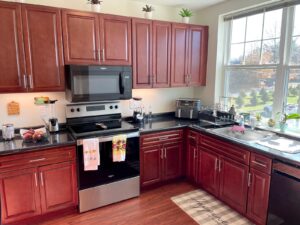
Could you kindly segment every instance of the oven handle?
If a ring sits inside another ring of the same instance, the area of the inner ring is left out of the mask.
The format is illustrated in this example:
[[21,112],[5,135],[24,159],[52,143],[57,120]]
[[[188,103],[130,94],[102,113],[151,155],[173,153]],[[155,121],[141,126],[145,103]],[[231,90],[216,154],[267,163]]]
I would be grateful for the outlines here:
[[[112,141],[114,139],[112,138],[119,135],[115,135],[113,136],[105,136],[95,137],[98,138],[99,142],[99,143],[108,142]],[[138,131],[136,132],[134,132],[125,134],[123,134],[127,136],[127,140],[129,138],[139,137],[140,135]],[[80,139],[78,140],[77,141],[77,146],[82,146],[83,144],[83,140],[85,139]]]

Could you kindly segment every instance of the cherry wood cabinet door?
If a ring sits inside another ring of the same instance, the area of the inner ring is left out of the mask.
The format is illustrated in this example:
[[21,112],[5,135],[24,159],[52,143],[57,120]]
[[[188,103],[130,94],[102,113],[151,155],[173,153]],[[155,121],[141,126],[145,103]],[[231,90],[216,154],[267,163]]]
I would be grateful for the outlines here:
[[64,67],[63,58],[62,41],[61,18],[60,10],[56,8],[45,7],[41,6],[24,5],[22,8],[24,34],[24,38],[26,57],[26,68],[29,87],[29,91],[57,91],[64,90]]
[[251,177],[248,195],[247,216],[260,225],[264,225],[266,222],[268,205],[269,199],[270,179],[270,175],[266,174],[254,169],[250,170]]
[[198,159],[200,156],[198,150],[197,145],[194,140],[188,137],[187,140],[187,149],[186,147],[187,153],[187,178],[191,181],[195,183],[199,182],[198,181]]
[[119,16],[105,15],[100,16],[100,29],[101,51],[101,64],[108,65],[132,65],[131,54],[131,42],[132,44],[131,35],[131,18]]
[[133,41],[133,88],[151,88],[153,83],[152,62],[152,20],[136,19],[132,19]]
[[100,54],[99,25],[99,21],[98,14],[80,12],[67,10],[63,10],[62,13],[63,38],[65,62],[67,64],[100,64]]
[[165,144],[164,147],[164,166],[163,168],[164,180],[168,180],[180,177],[182,174],[182,144],[181,142],[179,143]]
[[26,169],[9,172],[0,175],[1,206],[2,212],[2,222],[7,223],[16,222],[20,220],[30,218],[34,216],[39,215],[41,212],[39,193],[39,187],[37,174],[37,170],[34,168],[30,169]]
[[66,208],[72,207],[77,205],[77,188],[76,167],[75,162],[66,162],[64,163],[55,164],[47,166],[43,166],[39,168],[39,173],[40,185],[42,213],[46,213]]
[[160,145],[156,145],[149,147],[141,148],[141,186],[144,187],[148,185],[159,183],[162,179],[162,161],[164,156],[163,153],[162,146]]
[[22,31],[21,14],[21,6],[18,4],[4,2],[0,2],[0,67],[0,93],[19,92],[26,91],[26,82],[24,78],[25,74],[25,59],[24,55]]
[[209,192],[217,196],[219,195],[219,183],[218,162],[218,155],[215,153],[210,151],[203,148],[201,148],[200,151],[200,178],[202,187]]
[[208,31],[208,27],[204,26],[192,26],[190,27],[189,48],[189,67],[188,65],[189,70],[188,75],[189,75],[188,82],[189,86],[198,86],[205,85],[206,83],[206,71],[207,59]]
[[220,188],[219,197],[229,205],[237,210],[242,213],[246,212],[247,197],[248,185],[248,180],[249,166],[245,165],[224,157],[220,157],[219,165],[220,177]]
[[171,23],[165,22],[160,22],[156,21],[154,22],[153,23],[153,50],[152,54],[153,58],[153,74],[154,78],[153,87],[169,87],[170,85],[171,71],[170,72],[171,66],[171,34],[172,32],[171,27]]
[[188,56],[189,30],[189,26],[184,24],[179,24],[173,23],[172,26],[172,51],[171,72],[171,87],[185,86],[187,85],[188,65]]

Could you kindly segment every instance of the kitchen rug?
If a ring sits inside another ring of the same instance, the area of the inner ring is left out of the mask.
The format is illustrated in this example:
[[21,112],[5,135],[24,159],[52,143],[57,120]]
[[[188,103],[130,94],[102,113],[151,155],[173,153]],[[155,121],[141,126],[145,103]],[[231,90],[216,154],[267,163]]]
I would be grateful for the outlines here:
[[214,197],[206,192],[200,189],[193,191],[176,196],[172,197],[171,200],[198,223],[198,224],[203,225],[254,225],[249,220],[230,208]]

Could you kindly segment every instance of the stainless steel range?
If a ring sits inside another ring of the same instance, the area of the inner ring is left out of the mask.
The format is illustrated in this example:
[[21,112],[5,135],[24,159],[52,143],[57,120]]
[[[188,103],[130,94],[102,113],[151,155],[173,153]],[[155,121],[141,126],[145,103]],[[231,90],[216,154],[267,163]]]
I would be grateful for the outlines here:
[[[121,110],[119,102],[100,102],[102,103],[78,104],[67,105],[66,109],[67,121],[67,127],[77,141],[77,158],[79,193],[79,211],[83,212],[113,203],[134,197],[139,196],[140,192],[140,166],[139,151],[139,130],[121,119]],[[91,139],[96,140],[99,144],[100,158],[100,164],[96,170],[89,171],[85,171],[83,145],[85,139]],[[124,161],[118,162],[113,162],[113,139],[119,135],[126,136],[126,156]]]

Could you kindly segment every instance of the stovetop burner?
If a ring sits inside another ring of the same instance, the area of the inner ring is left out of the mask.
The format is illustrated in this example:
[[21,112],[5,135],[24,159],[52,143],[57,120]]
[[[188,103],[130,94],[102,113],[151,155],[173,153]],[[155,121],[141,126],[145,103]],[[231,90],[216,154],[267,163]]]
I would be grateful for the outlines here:
[[96,123],[90,123],[74,125],[70,126],[73,131],[78,134],[84,133],[91,132],[115,129],[123,127],[122,126],[122,122],[118,120],[116,121],[103,121]]

